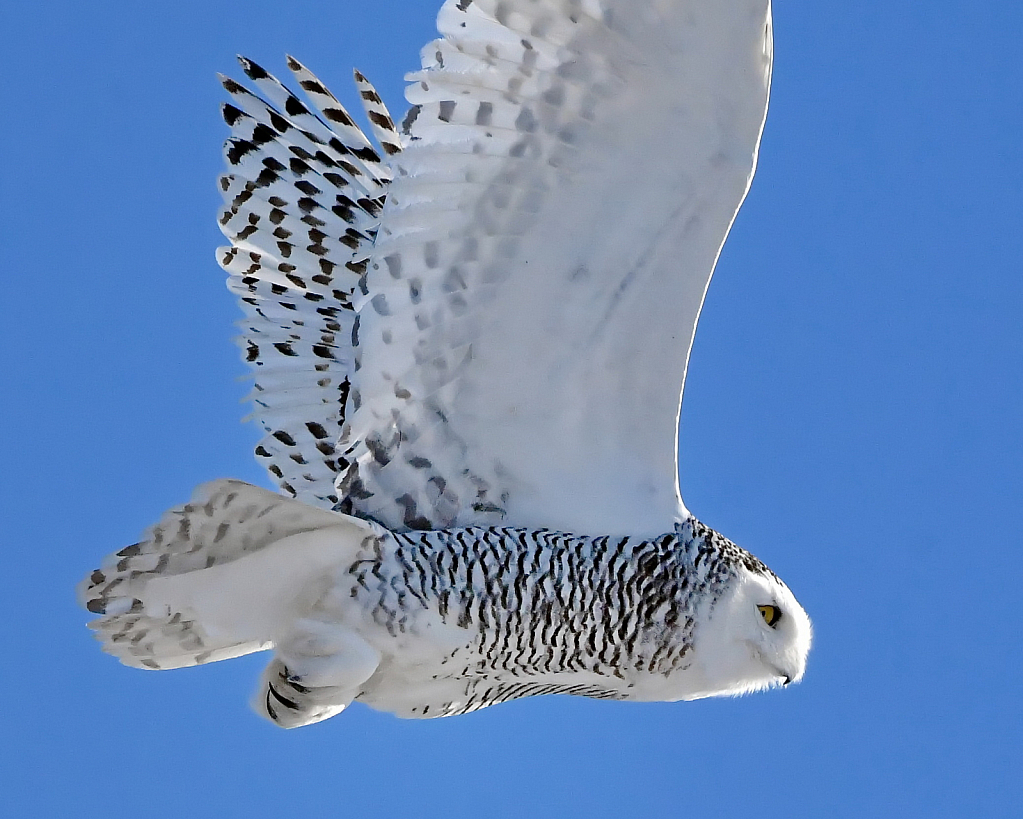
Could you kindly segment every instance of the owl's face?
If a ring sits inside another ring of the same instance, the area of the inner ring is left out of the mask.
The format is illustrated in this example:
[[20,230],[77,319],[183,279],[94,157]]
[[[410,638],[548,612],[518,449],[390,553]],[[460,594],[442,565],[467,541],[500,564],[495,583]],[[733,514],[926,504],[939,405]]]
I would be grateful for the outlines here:
[[812,627],[808,616],[787,587],[776,578],[740,566],[728,588],[701,618],[694,634],[695,646],[691,683],[695,689],[687,699],[711,696],[739,695],[799,681],[803,676],[812,638]]

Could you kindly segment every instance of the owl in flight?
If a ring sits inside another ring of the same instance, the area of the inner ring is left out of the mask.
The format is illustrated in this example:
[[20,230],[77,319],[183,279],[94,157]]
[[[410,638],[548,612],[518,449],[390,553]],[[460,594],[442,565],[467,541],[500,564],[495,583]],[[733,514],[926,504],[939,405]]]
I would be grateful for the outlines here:
[[724,238],[751,183],[767,108],[772,62],[771,0],[446,0],[437,18],[440,37],[422,49],[422,69],[407,76],[410,110],[398,127],[365,77],[354,74],[369,121],[369,137],[304,64],[287,60],[302,99],[255,63],[241,59],[248,87],[226,78],[228,139],[220,226],[231,243],[218,256],[244,312],[241,347],[254,373],[253,412],[266,433],[254,451],[283,491],[281,495],[231,479],[208,484],[83,580],[78,591],[104,649],[132,667],[169,670],[266,650],[274,652],[252,702],[258,713],[287,728],[337,715],[355,700],[404,717],[453,716],[519,697],[556,693],[622,700],[672,701],[749,692],[801,679],[811,638],[810,620],[785,584],[762,562],[694,518],[682,503],[677,477],[678,425],[682,387],[699,312]]

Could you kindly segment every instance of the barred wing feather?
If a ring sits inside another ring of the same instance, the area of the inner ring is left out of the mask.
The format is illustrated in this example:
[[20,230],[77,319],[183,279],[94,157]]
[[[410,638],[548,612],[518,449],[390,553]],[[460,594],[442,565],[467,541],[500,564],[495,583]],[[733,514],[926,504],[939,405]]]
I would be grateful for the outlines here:
[[677,435],[681,390],[699,312],[720,248],[751,181],[767,106],[772,56],[769,0],[447,0],[439,15],[440,38],[423,49],[423,70],[410,75],[403,150],[390,160],[394,173],[368,265],[354,297],[358,312],[349,412],[341,438],[346,465],[337,484],[345,508],[399,530],[492,524],[646,536],[670,530],[683,511],[677,478]]
[[[289,57],[289,67],[312,104],[312,108],[251,60],[241,59],[242,67],[260,95],[227,78],[222,82],[233,100],[222,109],[233,134],[224,147],[230,172],[219,180],[225,204],[220,217],[221,228],[232,244],[218,251],[220,263],[229,274],[228,285],[238,296],[245,315],[240,341],[245,359],[256,370],[252,398],[255,416],[266,433],[254,451],[284,491],[310,504],[329,508],[338,502],[333,483],[345,464],[336,448],[347,398],[352,365],[353,291],[365,267],[390,173],[375,149],[344,108],[306,67]],[[389,136],[383,147],[393,153],[401,148],[393,124],[369,83],[358,75],[359,88],[373,113],[375,133]]]

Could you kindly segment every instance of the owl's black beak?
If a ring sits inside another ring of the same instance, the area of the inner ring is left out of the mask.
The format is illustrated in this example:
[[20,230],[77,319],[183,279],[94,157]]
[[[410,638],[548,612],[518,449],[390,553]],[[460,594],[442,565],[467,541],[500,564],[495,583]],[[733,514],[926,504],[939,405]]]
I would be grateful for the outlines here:
[[771,668],[782,681],[782,686],[788,686],[792,682],[793,678],[790,674],[787,673],[777,666],[771,664]]

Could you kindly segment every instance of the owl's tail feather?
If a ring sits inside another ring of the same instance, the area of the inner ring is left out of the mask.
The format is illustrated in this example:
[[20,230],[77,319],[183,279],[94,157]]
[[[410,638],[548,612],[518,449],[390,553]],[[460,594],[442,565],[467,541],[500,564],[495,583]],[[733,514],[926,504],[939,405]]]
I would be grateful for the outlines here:
[[101,617],[90,624],[106,651],[128,666],[151,669],[177,668],[226,659],[274,647],[281,631],[301,612],[308,597],[315,596],[331,569],[346,565],[366,537],[378,536],[380,530],[367,522],[313,507],[241,481],[221,480],[198,487],[189,503],[169,510],[141,541],[112,555],[78,585],[78,597],[84,607]]

